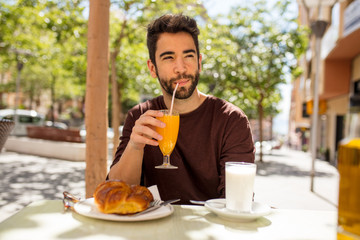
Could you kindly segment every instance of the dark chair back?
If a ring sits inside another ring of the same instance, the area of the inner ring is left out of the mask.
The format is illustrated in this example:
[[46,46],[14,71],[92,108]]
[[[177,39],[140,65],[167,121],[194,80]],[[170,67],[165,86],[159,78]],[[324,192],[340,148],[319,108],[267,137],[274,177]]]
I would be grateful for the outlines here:
[[5,119],[1,119],[0,122],[0,153],[10,133],[14,127],[14,121],[9,120]]

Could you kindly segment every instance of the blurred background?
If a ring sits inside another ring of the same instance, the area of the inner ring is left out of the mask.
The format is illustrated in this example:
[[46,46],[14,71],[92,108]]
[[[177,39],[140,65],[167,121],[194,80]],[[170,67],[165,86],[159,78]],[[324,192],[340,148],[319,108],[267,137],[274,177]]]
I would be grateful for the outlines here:
[[[190,0],[178,1],[154,0],[115,0],[110,2],[110,16],[108,98],[108,140],[111,147],[117,145],[127,110],[138,103],[161,94],[157,80],[150,77],[146,64],[148,57],[145,41],[147,24],[155,18],[166,13],[183,13],[197,19],[200,30],[200,47],[203,58],[201,78],[199,85],[201,91],[224,99],[240,107],[249,117],[259,158],[273,149],[278,149],[285,145],[292,149],[309,152],[335,166],[339,141],[346,136],[346,116],[349,104],[349,96],[359,92],[359,18],[359,0],[263,0],[241,1]],[[89,2],[84,0],[0,0],[0,119],[15,120],[15,126],[10,135],[74,142],[86,142],[85,109]]]
[[[128,109],[138,103],[161,93],[156,79],[152,79],[148,73],[146,62],[148,55],[145,43],[146,25],[154,18],[166,13],[184,13],[197,19],[201,30],[200,45],[203,56],[203,70],[199,87],[201,91],[227,100],[242,108],[251,120],[255,142],[272,141],[271,145],[282,145],[288,138],[288,119],[290,104],[290,84],[303,70],[297,65],[297,60],[306,50],[308,39],[306,27],[298,24],[298,10],[296,1],[228,1],[224,4],[218,1],[148,1],[112,1],[110,8],[110,58],[108,114],[109,124],[108,136],[111,140],[114,135],[112,119],[114,114],[121,124],[115,128],[120,130]],[[89,1],[74,0],[68,1],[1,1],[0,70],[0,108],[8,110],[0,112],[0,118],[16,119],[17,123],[12,134],[27,136],[27,125],[40,125],[62,129],[75,129],[81,132],[83,142],[87,131],[84,125],[86,84],[87,22],[89,11]],[[15,112],[11,109],[34,110],[31,112]],[[116,87],[117,98],[111,97]],[[113,105],[118,107],[115,113]]]
[[[123,123],[129,109],[140,102],[161,94],[159,83],[150,76],[147,68],[146,27],[151,20],[167,13],[181,13],[194,17],[198,22],[201,33],[199,37],[201,53],[203,57],[199,88],[202,92],[222,98],[241,108],[249,117],[254,137],[260,192],[260,199],[278,206],[294,203],[301,207],[313,207],[324,206],[324,202],[313,204],[317,201],[312,194],[306,202],[306,191],[300,193],[290,192],[300,190],[298,183],[308,185],[307,178],[317,176],[321,185],[320,190],[332,209],[337,203],[338,174],[336,169],[339,142],[349,134],[348,114],[351,99],[360,94],[360,0],[175,0],[111,0],[109,7],[110,29],[109,39],[109,74],[105,80],[108,84],[106,136],[109,148],[108,165],[112,161],[114,146],[118,145]],[[10,207],[9,214],[35,199],[60,197],[63,189],[83,194],[84,188],[85,151],[87,131],[86,119],[87,71],[89,0],[0,0],[0,134],[6,141],[1,154],[1,206]],[[281,181],[286,192],[267,192],[270,183],[277,186]],[[317,170],[313,167],[315,159],[322,161]],[[294,183],[289,184],[288,176],[293,176]],[[9,126],[9,122],[13,121],[16,126]],[[11,207],[15,200],[18,205]]]

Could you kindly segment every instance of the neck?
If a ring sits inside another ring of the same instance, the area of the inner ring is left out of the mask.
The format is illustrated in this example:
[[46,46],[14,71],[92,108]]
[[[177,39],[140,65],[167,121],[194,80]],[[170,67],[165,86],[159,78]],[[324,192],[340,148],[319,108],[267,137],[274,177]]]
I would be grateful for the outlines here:
[[[202,93],[196,88],[192,95],[189,98],[185,99],[174,99],[174,103],[173,110],[181,114],[187,113],[192,111],[196,109],[202,104],[206,97],[206,95]],[[163,92],[164,100],[165,104],[168,109],[170,109],[171,105],[172,96],[168,94]]]

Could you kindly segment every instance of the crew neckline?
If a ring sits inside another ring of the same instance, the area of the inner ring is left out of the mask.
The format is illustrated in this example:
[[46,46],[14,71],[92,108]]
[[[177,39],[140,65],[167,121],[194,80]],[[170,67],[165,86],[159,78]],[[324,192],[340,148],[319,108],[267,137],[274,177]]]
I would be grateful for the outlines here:
[[[194,110],[187,113],[182,113],[181,112],[180,117],[185,117],[190,115],[195,114],[199,111],[201,111],[202,108],[204,108],[206,102],[208,102],[211,97],[212,99],[212,96],[210,95],[206,95],[205,99],[204,100],[200,105],[200,106],[195,109]],[[161,95],[161,102],[162,106],[166,109],[168,109],[165,104],[163,95]]]

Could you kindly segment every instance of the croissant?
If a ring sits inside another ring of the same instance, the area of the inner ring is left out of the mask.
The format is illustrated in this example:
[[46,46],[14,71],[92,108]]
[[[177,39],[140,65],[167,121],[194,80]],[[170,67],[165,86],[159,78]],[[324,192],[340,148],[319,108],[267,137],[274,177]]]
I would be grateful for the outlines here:
[[151,192],[145,187],[138,185],[129,186],[128,184],[122,181],[114,180],[106,181],[98,185],[93,195],[95,204],[100,211],[107,214],[112,213],[121,214],[123,215],[128,214],[132,214],[143,211],[148,208],[150,204],[153,200],[153,196]]

